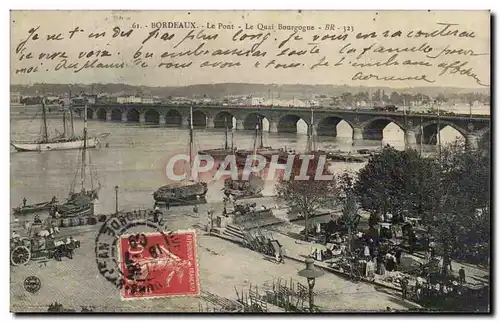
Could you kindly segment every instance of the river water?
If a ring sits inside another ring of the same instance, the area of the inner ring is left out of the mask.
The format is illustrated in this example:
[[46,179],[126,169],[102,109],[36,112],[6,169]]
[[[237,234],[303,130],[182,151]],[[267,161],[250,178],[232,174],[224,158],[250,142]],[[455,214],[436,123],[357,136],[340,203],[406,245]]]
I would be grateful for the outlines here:
[[[159,187],[167,183],[165,168],[170,156],[179,153],[187,153],[189,138],[187,129],[170,127],[140,126],[135,124],[88,121],[89,134],[110,133],[106,141],[110,145],[90,150],[90,159],[96,174],[96,178],[101,184],[100,199],[96,206],[96,211],[106,213],[115,212],[115,186],[119,185],[119,203],[121,209],[142,208],[150,208],[153,204],[152,193]],[[43,152],[16,152],[11,147],[11,208],[19,205],[25,196],[29,204],[49,200],[55,195],[60,201],[67,197],[76,169],[79,165],[80,152],[76,150]],[[319,148],[348,150],[364,148],[376,148],[388,143],[399,149],[404,149],[404,134],[397,126],[391,123],[384,130],[384,142],[364,140],[352,145],[352,130],[344,121],[337,126],[337,137],[318,137]],[[264,133],[264,144],[277,148],[282,147],[303,151],[307,142],[305,122],[299,121],[297,134]],[[12,118],[10,124],[11,139],[25,140],[36,138],[40,132],[41,120]],[[224,129],[202,129],[195,131],[195,144],[198,149],[223,147],[224,142]],[[236,131],[234,139],[238,148],[251,149],[253,142],[253,131]],[[222,200],[223,182],[214,182],[210,186],[207,196],[209,203]],[[449,142],[460,136],[454,129],[447,127],[441,131],[442,143]],[[363,165],[359,164],[335,163],[333,167],[334,171],[359,170]],[[49,128],[62,130],[62,121],[49,118]],[[84,123],[80,120],[75,120],[75,133],[82,133]],[[274,193],[273,184],[269,183],[263,193],[268,196]],[[435,151],[437,146],[424,146],[424,151]]]

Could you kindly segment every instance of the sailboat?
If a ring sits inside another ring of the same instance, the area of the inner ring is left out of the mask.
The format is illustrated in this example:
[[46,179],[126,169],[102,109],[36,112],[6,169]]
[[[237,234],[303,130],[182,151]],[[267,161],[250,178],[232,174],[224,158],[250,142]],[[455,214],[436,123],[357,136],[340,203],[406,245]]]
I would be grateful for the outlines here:
[[263,137],[263,130],[260,125],[262,124],[258,117],[254,135],[254,148],[251,150],[236,150],[235,153],[238,163],[245,163],[247,157],[253,155],[254,153],[265,157],[269,162],[273,155],[280,155],[284,154],[284,149],[276,149],[270,146],[264,146]]
[[201,150],[197,153],[200,155],[209,155],[213,157],[215,159],[223,159],[228,155],[233,154],[234,150],[234,134],[232,131],[231,136],[231,146],[230,148],[228,140],[229,136],[229,128],[227,122],[227,117],[225,120],[225,143],[224,148],[217,148],[211,149]]
[[[261,196],[261,193],[264,188],[265,181],[261,178],[260,174],[250,173],[248,180],[244,180],[240,179],[236,180],[232,180],[232,178],[225,179],[223,191],[226,196],[233,196],[234,200],[245,198],[257,197]],[[258,149],[257,143],[259,136],[259,124],[257,124],[256,127],[254,138],[253,150],[251,155],[253,160],[257,154]],[[238,151],[236,155],[241,158],[245,158],[245,160],[237,161],[238,164],[246,162],[246,158],[248,154],[246,152]],[[260,140],[260,147],[262,147],[262,140]],[[243,172],[238,174],[239,176],[243,174]]]
[[[75,173],[75,177],[71,185],[69,195],[67,200],[53,209],[51,213],[52,216],[59,216],[63,218],[70,217],[90,216],[94,214],[94,203],[98,198],[98,194],[101,187],[101,183],[97,182],[97,187],[94,187],[94,181],[96,176],[91,164],[90,153],[88,154],[89,162],[87,162],[87,153],[88,147],[86,143],[88,142],[87,137],[88,133],[87,128],[87,106],[84,107],[84,115],[83,146],[81,150],[81,162],[80,166]],[[75,187],[78,175],[80,172],[80,183],[81,187],[80,191],[75,192]],[[86,189],[87,169],[89,173],[91,184],[90,189]]]
[[71,129],[71,134],[68,138],[66,134],[66,111],[63,112],[63,134],[58,137],[50,138],[48,128],[45,101],[44,97],[41,102],[42,112],[42,124],[41,137],[34,141],[12,141],[11,144],[16,150],[21,152],[30,151],[42,151],[61,150],[80,149],[86,146],[86,148],[95,148],[98,142],[97,138],[88,138],[84,139],[74,135],[73,120],[73,115],[72,110],[70,107]]
[[208,190],[208,185],[204,182],[200,182],[192,178],[193,158],[194,143],[193,142],[193,119],[192,106],[190,109],[190,118],[189,135],[190,139],[189,146],[189,154],[190,158],[187,173],[191,179],[182,181],[178,183],[172,183],[161,187],[152,194],[155,201],[155,205],[158,205],[163,202],[167,207],[174,206],[188,205],[205,202],[205,196]]

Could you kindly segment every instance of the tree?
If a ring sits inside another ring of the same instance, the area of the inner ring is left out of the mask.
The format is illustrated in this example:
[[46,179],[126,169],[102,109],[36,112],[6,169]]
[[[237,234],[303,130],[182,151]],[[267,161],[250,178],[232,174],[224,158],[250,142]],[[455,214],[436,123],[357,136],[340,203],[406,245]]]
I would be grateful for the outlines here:
[[[290,208],[299,210],[305,217],[305,240],[308,241],[309,229],[309,219],[315,215],[317,210],[324,208],[329,208],[336,203],[337,195],[337,191],[335,185],[335,180],[315,180],[315,176],[318,165],[319,158],[317,156],[310,160],[308,168],[306,172],[309,177],[309,180],[298,180],[302,163],[298,156],[295,160],[291,175],[290,180],[281,179],[276,186],[277,199],[285,202]],[[327,173],[325,170],[323,174]]]
[[486,245],[483,256],[487,256],[490,240],[490,156],[482,151],[466,149],[463,142],[457,141],[443,148],[441,160],[441,183],[440,187],[441,199],[435,215],[431,224],[433,233],[440,247],[443,258],[443,274],[448,274],[447,269],[452,257],[468,252],[471,245]]
[[347,229],[348,237],[348,247],[349,253],[351,253],[352,243],[352,233],[357,227],[359,223],[360,219],[358,204],[355,192],[354,183],[354,178],[349,173],[345,172],[339,176],[337,180],[339,188],[340,196],[340,200],[342,207],[342,213],[340,221]]
[[397,105],[401,104],[403,100],[401,95],[394,91],[390,94],[390,101],[392,104]]
[[433,160],[421,158],[415,150],[399,151],[391,147],[385,147],[380,154],[373,156],[359,173],[358,180],[354,186],[362,208],[373,214],[380,214],[385,215],[390,213],[399,218],[404,212],[417,216],[423,217],[432,210],[437,201],[434,191],[439,183],[438,168]]

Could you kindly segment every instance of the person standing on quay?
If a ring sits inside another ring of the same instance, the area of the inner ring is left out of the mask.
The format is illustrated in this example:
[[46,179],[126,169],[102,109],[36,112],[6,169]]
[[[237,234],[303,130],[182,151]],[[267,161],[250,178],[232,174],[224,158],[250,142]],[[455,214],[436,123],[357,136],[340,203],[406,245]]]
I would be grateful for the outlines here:
[[459,271],[459,278],[460,284],[462,287],[464,283],[465,285],[465,271],[463,266],[462,266]]
[[407,298],[408,289],[409,281],[407,277],[405,277],[401,280],[402,298],[404,300],[408,299]]

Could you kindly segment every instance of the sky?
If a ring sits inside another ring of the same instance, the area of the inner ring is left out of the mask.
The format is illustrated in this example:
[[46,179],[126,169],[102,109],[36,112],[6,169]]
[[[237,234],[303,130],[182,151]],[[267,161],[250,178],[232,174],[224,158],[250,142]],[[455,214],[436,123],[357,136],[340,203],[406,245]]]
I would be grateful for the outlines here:
[[[422,86],[484,88],[490,84],[490,13],[486,11],[405,11],[345,11],[191,11],[11,11],[11,84],[51,83],[121,83],[150,86],[179,86],[216,83],[313,84],[361,86],[384,86],[400,88]],[[260,51],[261,57],[244,57],[233,55],[214,55],[217,50],[242,53],[253,47]],[[446,36],[425,37],[422,32],[427,34],[440,31],[461,34],[468,37]],[[180,54],[189,51],[202,54],[171,58],[168,54]],[[123,33],[133,30],[129,36],[118,33],[118,37],[112,37],[117,26]],[[97,51],[107,51],[108,57],[96,57]],[[60,40],[47,40],[47,36],[60,34]],[[157,25],[162,27],[148,40],[148,35],[155,30]],[[236,66],[220,68],[225,61]],[[359,40],[357,34],[373,35]],[[291,29],[304,26],[307,31]],[[71,40],[69,32],[76,29]],[[96,39],[93,35],[107,33]],[[29,29],[37,29],[30,36]],[[302,51],[301,55],[288,55]],[[192,27],[196,29],[171,27]]]

